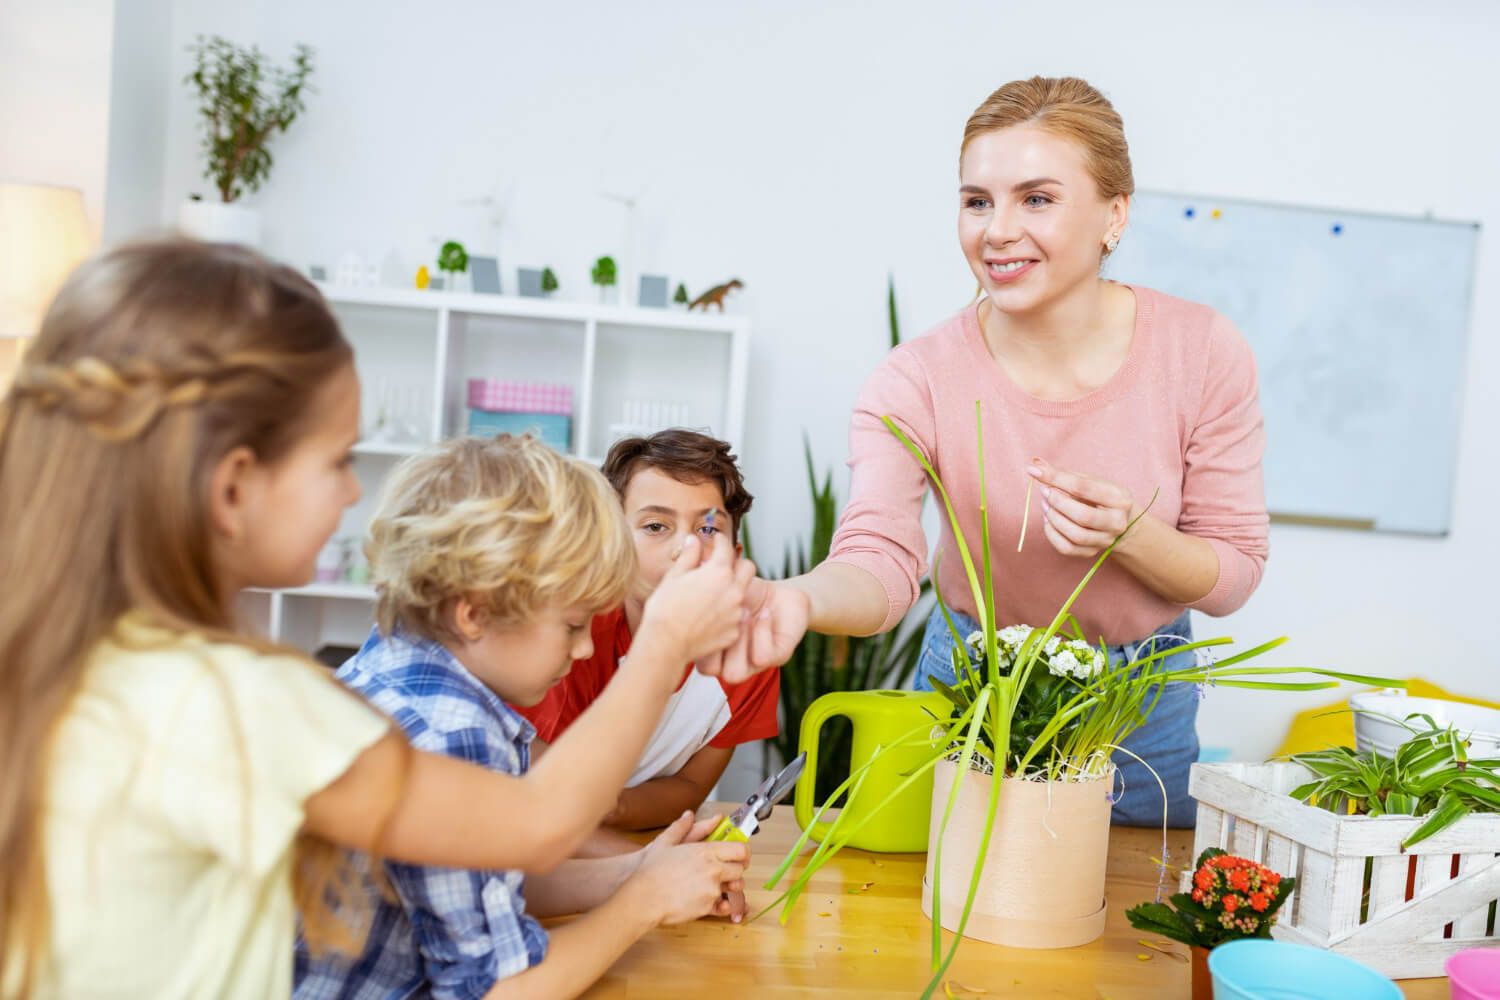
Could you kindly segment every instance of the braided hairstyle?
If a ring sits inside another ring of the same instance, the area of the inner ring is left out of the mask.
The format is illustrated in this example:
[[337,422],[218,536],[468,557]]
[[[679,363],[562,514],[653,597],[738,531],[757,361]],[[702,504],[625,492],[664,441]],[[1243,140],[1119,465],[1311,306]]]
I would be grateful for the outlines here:
[[75,693],[89,651],[132,610],[171,632],[196,632],[214,640],[250,642],[234,634],[232,602],[213,563],[207,492],[215,463],[232,449],[247,445],[261,461],[273,462],[289,451],[307,425],[319,389],[352,362],[352,350],[317,290],[294,272],[246,249],[173,239],[130,245],[87,261],[63,284],[0,407],[0,571],[5,575],[0,612],[0,790],[0,983],[31,983],[43,958],[49,931],[41,835],[49,735]]

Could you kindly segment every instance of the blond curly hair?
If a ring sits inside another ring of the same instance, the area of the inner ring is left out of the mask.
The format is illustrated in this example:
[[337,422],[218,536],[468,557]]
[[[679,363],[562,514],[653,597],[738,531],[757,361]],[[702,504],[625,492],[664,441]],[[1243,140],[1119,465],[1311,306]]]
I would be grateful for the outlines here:
[[636,571],[636,554],[615,492],[598,470],[580,460],[563,456],[530,435],[452,438],[402,462],[385,484],[365,547],[377,596],[377,623],[385,636],[398,628],[438,641],[456,639],[451,606],[464,597],[491,623],[504,626],[524,624],[546,606],[579,605],[601,610],[620,604]]

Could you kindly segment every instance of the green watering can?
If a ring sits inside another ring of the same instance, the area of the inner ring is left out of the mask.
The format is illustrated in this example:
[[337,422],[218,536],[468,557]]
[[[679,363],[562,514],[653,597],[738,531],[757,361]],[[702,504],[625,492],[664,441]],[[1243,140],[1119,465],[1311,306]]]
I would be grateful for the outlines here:
[[[833,716],[846,716],[853,725],[851,772],[869,762],[878,747],[889,747],[925,724],[934,725],[948,718],[952,705],[941,693],[898,690],[833,692],[816,699],[804,714],[798,741],[808,760],[795,788],[794,813],[798,824],[820,842],[825,839],[830,823],[811,823],[818,804],[815,800],[819,736],[822,725]],[[933,777],[930,769],[887,805],[850,839],[849,846],[877,852],[903,853],[927,851]],[[843,811],[854,811],[847,822],[855,822],[881,802],[932,754],[931,748],[922,745],[885,752],[866,774],[857,799]]]

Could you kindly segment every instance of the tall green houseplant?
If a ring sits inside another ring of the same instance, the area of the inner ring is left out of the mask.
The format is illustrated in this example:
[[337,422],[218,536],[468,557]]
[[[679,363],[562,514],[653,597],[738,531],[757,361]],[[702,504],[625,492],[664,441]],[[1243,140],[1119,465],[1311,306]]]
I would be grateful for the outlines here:
[[[765,767],[770,772],[772,749],[783,765],[797,755],[802,719],[811,703],[830,692],[904,687],[912,676],[920,650],[922,626],[930,609],[930,582],[923,580],[918,601],[906,624],[881,635],[863,637],[831,636],[809,631],[781,671],[780,696],[783,724],[778,735],[767,741]],[[810,541],[798,540],[785,554],[779,577],[783,579],[808,572],[827,558],[839,514],[839,503],[832,486],[832,471],[824,471],[820,482],[809,443],[804,435],[804,454],[814,516]],[[822,800],[836,788],[848,769],[853,731],[847,719],[837,717],[827,722],[818,759],[817,799]],[[887,308],[891,349],[901,343],[893,281],[888,280]],[[747,522],[742,533],[747,555],[753,552]]]
[[224,203],[231,203],[247,193],[256,191],[267,178],[273,162],[268,146],[273,134],[285,131],[305,108],[304,98],[312,71],[312,49],[304,44],[295,48],[290,69],[271,66],[257,47],[243,48],[218,35],[205,38],[201,36],[188,48],[193,56],[193,69],[184,80],[197,90],[206,176],[214,185]]

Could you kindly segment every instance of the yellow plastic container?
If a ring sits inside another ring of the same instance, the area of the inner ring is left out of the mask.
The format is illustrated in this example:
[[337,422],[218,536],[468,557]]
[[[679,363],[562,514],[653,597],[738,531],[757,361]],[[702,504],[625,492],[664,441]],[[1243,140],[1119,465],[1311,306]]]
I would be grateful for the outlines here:
[[[877,747],[889,747],[925,724],[932,726],[947,719],[953,705],[939,693],[898,690],[834,692],[816,699],[803,716],[799,741],[808,761],[795,789],[794,816],[804,831],[811,825],[813,839],[824,840],[829,823],[811,823],[818,804],[815,799],[819,734],[824,722],[836,716],[848,717],[853,726],[851,772],[871,760]],[[871,851],[894,853],[926,852],[933,780],[930,769],[878,813],[849,842],[849,846]],[[858,822],[864,811],[879,804],[933,753],[926,745],[886,752],[866,775],[857,800],[844,811],[856,810],[848,822]]]

